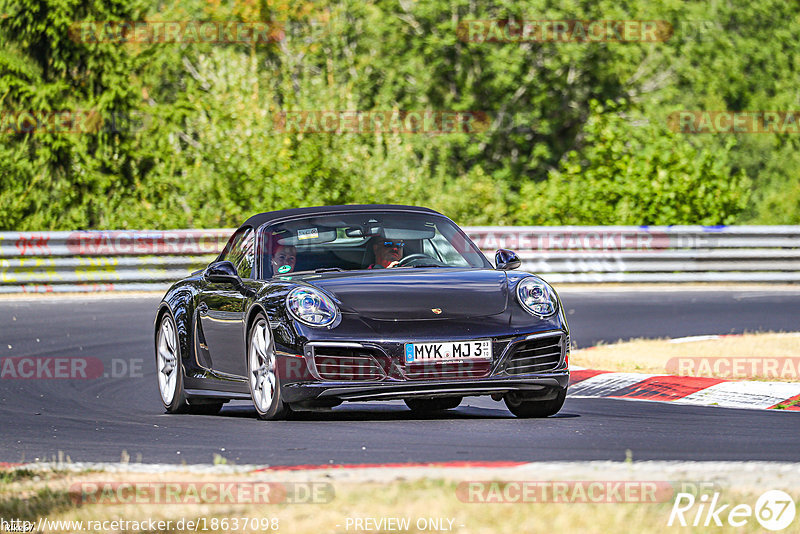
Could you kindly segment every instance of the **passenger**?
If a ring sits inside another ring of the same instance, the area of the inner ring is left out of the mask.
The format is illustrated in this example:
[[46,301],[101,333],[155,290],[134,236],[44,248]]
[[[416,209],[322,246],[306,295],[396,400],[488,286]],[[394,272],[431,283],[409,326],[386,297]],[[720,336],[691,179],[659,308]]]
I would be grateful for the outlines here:
[[294,270],[296,263],[296,247],[291,245],[282,245],[278,243],[278,236],[273,233],[272,242],[272,256],[271,261],[272,263],[273,275],[284,274],[291,272]]

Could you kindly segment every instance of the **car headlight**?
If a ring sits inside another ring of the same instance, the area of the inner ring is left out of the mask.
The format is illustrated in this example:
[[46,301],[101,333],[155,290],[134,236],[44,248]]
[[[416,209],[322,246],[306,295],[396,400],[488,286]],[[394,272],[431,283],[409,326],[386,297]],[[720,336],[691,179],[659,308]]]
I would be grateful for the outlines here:
[[326,295],[320,291],[312,288],[298,287],[290,291],[286,298],[287,309],[292,316],[303,324],[316,327],[324,327],[331,326],[336,320],[339,314],[338,309],[332,300]]
[[518,282],[516,290],[518,300],[520,304],[525,310],[534,315],[541,318],[553,315],[557,310],[558,302],[555,293],[550,286],[541,280],[533,277],[527,277]]

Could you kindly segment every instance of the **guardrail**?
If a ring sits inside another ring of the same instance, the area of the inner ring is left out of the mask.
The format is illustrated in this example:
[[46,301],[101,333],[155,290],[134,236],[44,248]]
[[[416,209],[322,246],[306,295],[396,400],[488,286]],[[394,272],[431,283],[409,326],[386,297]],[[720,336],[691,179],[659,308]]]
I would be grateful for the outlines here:
[[523,262],[522,268],[542,275],[553,283],[566,282],[670,283],[693,282],[800,282],[800,226],[656,226],[642,227],[620,226],[588,227],[472,227],[465,230],[484,252],[499,248],[509,248],[518,252]]
[[0,293],[85,292],[165,290],[172,282],[206,266],[222,249],[233,231],[226,229],[207,230],[32,232],[0,232]]
[[[496,248],[509,248],[518,252],[523,262],[522,269],[537,273],[554,283],[579,282],[659,283],[702,282],[800,282],[800,226],[742,226],[720,227],[689,226],[615,227],[577,227],[467,227],[463,228],[491,260]],[[208,264],[222,248],[233,229],[207,230],[35,232],[0,232],[0,293],[23,293],[164,290],[174,281]]]

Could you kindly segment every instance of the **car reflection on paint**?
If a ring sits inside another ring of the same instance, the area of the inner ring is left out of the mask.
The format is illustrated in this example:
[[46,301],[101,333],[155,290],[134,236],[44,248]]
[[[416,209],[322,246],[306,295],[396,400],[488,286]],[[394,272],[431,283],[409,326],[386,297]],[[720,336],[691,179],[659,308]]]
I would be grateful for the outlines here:
[[488,396],[504,403],[518,417],[544,417],[558,413],[564,402],[568,384],[569,331],[557,293],[535,274],[515,271],[521,264],[515,252],[498,250],[494,267],[456,224],[433,210],[411,206],[361,205],[290,209],[254,215],[236,230],[217,259],[204,269],[172,285],[159,305],[155,322],[155,347],[159,392],[166,411],[214,414],[230,400],[251,400],[260,419],[281,419],[293,411],[333,407],[345,401],[401,399],[416,413],[455,409],[465,396]]

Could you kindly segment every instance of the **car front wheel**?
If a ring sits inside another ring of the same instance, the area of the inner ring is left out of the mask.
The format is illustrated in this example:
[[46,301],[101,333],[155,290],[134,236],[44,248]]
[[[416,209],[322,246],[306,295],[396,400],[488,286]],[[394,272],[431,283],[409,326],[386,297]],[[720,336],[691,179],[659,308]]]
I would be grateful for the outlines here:
[[281,398],[280,378],[278,371],[273,338],[267,321],[263,314],[259,314],[254,321],[250,331],[248,346],[248,381],[252,398],[258,417],[263,420],[276,420],[284,418],[290,411],[288,405],[284,404]]
[[507,393],[504,397],[505,404],[511,413],[520,418],[541,418],[553,415],[560,411],[565,401],[567,388],[559,389],[556,398],[549,400],[535,400],[520,393],[515,392]]

